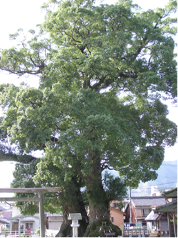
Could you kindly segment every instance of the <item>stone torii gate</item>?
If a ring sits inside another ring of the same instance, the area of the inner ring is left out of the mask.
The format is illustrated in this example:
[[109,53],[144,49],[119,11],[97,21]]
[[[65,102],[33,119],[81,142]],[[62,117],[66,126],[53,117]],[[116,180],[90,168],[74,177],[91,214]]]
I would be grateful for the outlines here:
[[38,197],[26,197],[22,198],[10,197],[0,197],[0,201],[38,201],[39,203],[40,224],[40,237],[45,237],[45,233],[44,218],[44,210],[43,197],[43,193],[53,193],[58,192],[62,189],[59,187],[51,187],[47,188],[0,188],[0,193],[38,193]]

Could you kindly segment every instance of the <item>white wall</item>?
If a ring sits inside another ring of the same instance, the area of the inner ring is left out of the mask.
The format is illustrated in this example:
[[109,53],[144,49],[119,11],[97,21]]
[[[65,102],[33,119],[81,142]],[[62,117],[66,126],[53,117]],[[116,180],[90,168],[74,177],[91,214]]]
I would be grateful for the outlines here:
[[152,229],[152,222],[147,222],[147,230],[151,231]]
[[14,217],[20,215],[20,211],[17,207],[13,206],[12,209],[12,217]]
[[59,230],[61,226],[63,219],[63,217],[61,216],[52,216],[50,217],[49,215],[48,219],[49,225],[49,229],[54,230]]
[[35,218],[34,229],[35,232],[38,228],[39,230],[39,218]]

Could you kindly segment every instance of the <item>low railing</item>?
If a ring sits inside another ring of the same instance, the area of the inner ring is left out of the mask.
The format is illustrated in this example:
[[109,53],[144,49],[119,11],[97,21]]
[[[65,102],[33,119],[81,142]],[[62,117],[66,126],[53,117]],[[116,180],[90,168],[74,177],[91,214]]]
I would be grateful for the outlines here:
[[[149,237],[149,231],[146,229],[132,228],[134,229],[124,229],[123,232],[123,237]],[[19,233],[18,231],[2,231],[0,234],[0,238],[3,237],[19,237]],[[58,232],[58,230],[46,230],[45,232],[45,236],[48,237],[55,237],[55,236]],[[24,232],[20,234],[20,236],[26,236],[24,237],[30,236],[35,237],[39,237],[39,235],[34,233],[28,234]],[[161,236],[165,236],[168,237],[169,232],[167,231],[165,232],[161,232]],[[108,234],[105,236],[112,236],[111,234],[109,235]],[[114,234],[113,235],[114,237]]]
[[[20,235],[20,237],[39,237],[39,234],[35,234],[35,232],[32,228],[31,230],[21,230]],[[2,231],[0,234],[0,238],[3,237],[19,237],[19,231]],[[59,231],[60,230],[56,230],[46,229],[45,232],[45,236],[48,237],[55,237],[55,236]]]
[[137,228],[134,228],[130,229],[124,229],[123,232],[123,237],[149,237],[149,231],[147,229]]
[[[150,231],[145,228],[146,229],[142,228],[131,228],[129,229],[124,229],[123,232],[123,237],[153,237],[157,236],[159,231],[158,230],[154,230]],[[161,235],[161,237],[169,237],[169,231],[160,231]],[[154,232],[157,235],[153,235]]]
[[[28,230],[21,230],[20,232],[20,236],[23,237],[27,237],[31,236],[34,237],[38,237],[39,235],[34,233],[36,232],[32,229]],[[0,233],[0,237],[19,237],[19,231],[3,231]]]
[[0,237],[19,237],[19,232],[17,231],[9,232],[11,231],[3,231],[0,233]]

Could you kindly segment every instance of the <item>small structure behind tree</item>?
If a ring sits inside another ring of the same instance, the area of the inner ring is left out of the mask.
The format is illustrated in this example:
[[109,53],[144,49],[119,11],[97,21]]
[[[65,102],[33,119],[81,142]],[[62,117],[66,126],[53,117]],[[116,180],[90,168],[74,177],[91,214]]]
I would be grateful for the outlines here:
[[[166,198],[167,202],[165,205],[157,207],[155,212],[159,214],[163,215],[163,214],[167,216],[168,228],[169,233],[169,237],[177,237],[177,188],[175,188],[171,190],[164,193],[163,194],[164,197]],[[161,230],[162,232],[162,229]]]

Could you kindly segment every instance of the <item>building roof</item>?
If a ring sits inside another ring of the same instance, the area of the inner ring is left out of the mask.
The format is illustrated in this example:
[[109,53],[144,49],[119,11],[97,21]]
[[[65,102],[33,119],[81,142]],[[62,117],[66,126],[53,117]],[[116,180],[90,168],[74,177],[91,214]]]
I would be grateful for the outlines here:
[[133,203],[135,207],[154,207],[161,206],[166,204],[165,198],[161,196],[148,196],[146,197],[133,197],[131,198],[132,202]]
[[20,220],[24,219],[22,220],[28,219],[28,220],[32,218],[33,220],[33,218],[37,218],[38,220],[39,216],[38,214],[34,214],[36,215],[31,216],[33,215],[24,215],[26,216],[18,215],[13,217],[8,220],[13,220],[22,219]]
[[152,210],[145,219],[147,221],[153,221],[158,220],[156,219],[160,216],[156,213],[155,214],[153,210]]
[[3,207],[1,206],[0,206],[0,212],[3,211],[7,210]]
[[11,222],[5,218],[0,218],[0,223],[7,224],[9,224]]
[[115,208],[111,207],[110,206],[110,210],[112,210],[117,212],[123,215],[125,215],[127,214]]
[[173,189],[163,193],[163,196],[167,198],[177,198],[177,187]]
[[173,213],[177,213],[177,187],[173,189],[164,193],[163,196],[166,198],[172,198],[172,202],[166,203],[165,205],[159,206],[156,208],[156,212],[159,213],[165,213],[169,212]]
[[176,213],[177,213],[177,201],[173,201],[173,202],[168,203],[163,206],[160,206],[156,208],[156,212],[161,213],[169,212]]
[[61,213],[55,213],[57,214],[54,213],[52,214],[48,212],[45,212],[44,216],[45,215],[47,217],[57,217],[55,216],[60,217],[62,216],[63,218],[63,214]]

